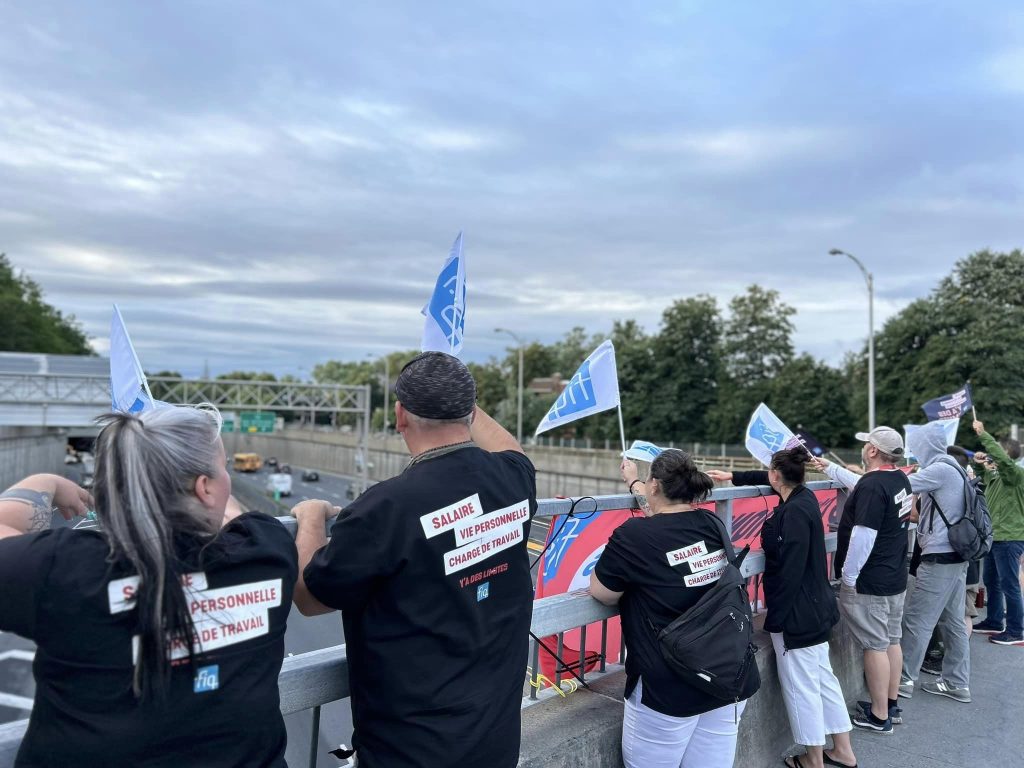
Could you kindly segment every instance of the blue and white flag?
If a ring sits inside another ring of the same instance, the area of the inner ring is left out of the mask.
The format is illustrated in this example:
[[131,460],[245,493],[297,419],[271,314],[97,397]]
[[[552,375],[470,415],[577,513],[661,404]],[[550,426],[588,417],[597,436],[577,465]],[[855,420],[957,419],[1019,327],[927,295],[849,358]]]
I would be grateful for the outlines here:
[[762,402],[754,411],[748,424],[745,440],[746,447],[753,457],[757,459],[766,466],[770,465],[772,455],[777,451],[793,447],[801,443],[794,433]]
[[457,356],[461,353],[463,344],[466,297],[465,259],[463,251],[463,235],[461,231],[455,240],[450,253],[437,279],[433,293],[428,303],[421,312],[425,315],[425,323],[421,346],[421,352],[438,351]]
[[943,395],[927,402],[921,406],[926,416],[929,421],[953,419],[959,419],[966,412],[974,407],[969,382],[962,389],[948,395]]
[[582,364],[536,429],[535,436],[541,433],[585,417],[617,407],[620,401],[614,347],[611,341],[607,340],[600,345]]
[[638,461],[651,462],[666,449],[664,449],[652,443],[638,440],[634,440],[630,447],[623,455],[626,458]]
[[[936,420],[941,425],[944,431],[947,447],[955,444],[960,420],[958,416],[953,418],[939,419]],[[911,454],[909,448],[911,435],[917,430],[922,428],[922,425],[914,425],[904,424],[905,436],[905,444],[907,447],[907,458],[917,460],[917,458]]]
[[134,414],[155,407],[144,373],[132,345],[119,308],[114,304],[110,335],[110,377],[112,408],[115,411]]

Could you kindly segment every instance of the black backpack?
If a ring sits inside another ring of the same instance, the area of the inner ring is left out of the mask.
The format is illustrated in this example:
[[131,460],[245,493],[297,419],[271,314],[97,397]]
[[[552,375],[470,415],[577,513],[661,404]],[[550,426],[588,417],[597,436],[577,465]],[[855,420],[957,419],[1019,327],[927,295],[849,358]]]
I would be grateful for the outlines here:
[[[948,529],[949,541],[955,552],[967,562],[982,560],[991,550],[994,534],[991,518],[985,497],[969,479],[962,468],[956,463],[957,469],[963,477],[965,489],[965,512],[962,518],[951,524],[944,514],[934,495],[932,495],[933,515],[936,510]],[[932,516],[932,529],[935,520]]]
[[724,702],[737,702],[749,698],[759,689],[761,681],[755,657],[757,649],[752,640],[752,615],[745,580],[739,569],[749,549],[749,545],[736,555],[724,525],[719,518],[706,510],[701,510],[712,517],[721,529],[727,563],[718,580],[700,599],[697,603],[659,632],[655,627],[663,659],[676,675],[685,682]]

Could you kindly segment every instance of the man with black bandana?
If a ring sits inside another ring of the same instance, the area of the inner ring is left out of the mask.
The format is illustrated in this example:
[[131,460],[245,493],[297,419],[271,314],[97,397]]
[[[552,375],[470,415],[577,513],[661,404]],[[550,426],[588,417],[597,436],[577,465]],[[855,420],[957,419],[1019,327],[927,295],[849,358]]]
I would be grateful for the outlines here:
[[518,763],[522,687],[526,668],[533,593],[526,545],[529,522],[536,510],[535,469],[514,437],[476,406],[476,386],[470,372],[456,357],[428,351],[404,367],[395,384],[395,422],[413,458],[401,475],[373,486],[339,514],[327,543],[324,523],[338,510],[326,501],[306,501],[294,507],[301,576],[295,591],[295,604],[305,616],[341,609],[346,639],[354,729],[353,741],[361,768],[420,766],[480,766],[511,768]]

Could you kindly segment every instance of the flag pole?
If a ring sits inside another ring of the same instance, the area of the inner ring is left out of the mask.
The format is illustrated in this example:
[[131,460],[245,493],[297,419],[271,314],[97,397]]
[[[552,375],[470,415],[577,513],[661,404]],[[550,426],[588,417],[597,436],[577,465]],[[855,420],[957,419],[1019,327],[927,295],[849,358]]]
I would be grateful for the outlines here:
[[977,413],[976,412],[976,408],[973,404],[973,394],[970,390],[970,380],[968,379],[966,383],[968,392],[971,394],[972,406],[972,415],[974,421],[978,421]]
[[620,401],[617,407],[618,414],[618,418],[622,448],[623,453],[627,451],[622,410]]

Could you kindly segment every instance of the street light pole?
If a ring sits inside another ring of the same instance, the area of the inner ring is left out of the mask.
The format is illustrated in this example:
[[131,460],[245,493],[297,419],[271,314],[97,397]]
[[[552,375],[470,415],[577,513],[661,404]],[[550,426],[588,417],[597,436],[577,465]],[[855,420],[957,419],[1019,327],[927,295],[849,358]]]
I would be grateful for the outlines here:
[[874,338],[873,303],[873,276],[859,259],[853,255],[839,249],[834,248],[829,251],[830,255],[843,255],[849,258],[858,266],[864,277],[868,289],[869,309],[868,314],[869,318],[868,355],[868,382],[869,430],[873,430],[875,426],[875,409]]
[[523,393],[524,391],[524,350],[523,343],[519,336],[509,330],[501,328],[496,328],[495,333],[505,333],[514,339],[518,347],[518,383],[517,398],[518,402],[517,411],[517,440],[522,446]]

